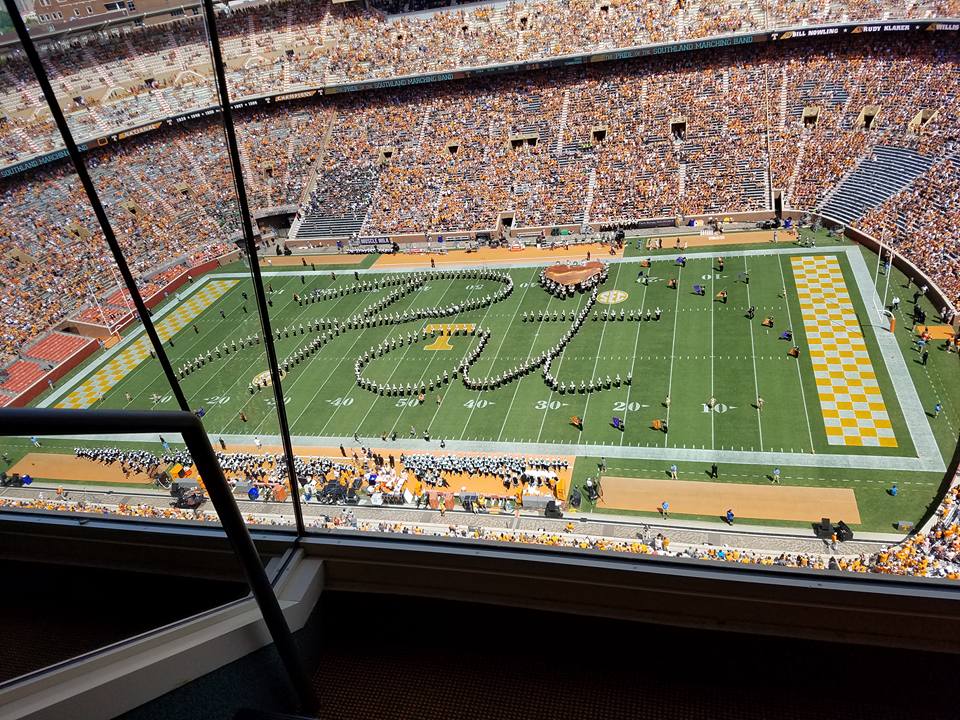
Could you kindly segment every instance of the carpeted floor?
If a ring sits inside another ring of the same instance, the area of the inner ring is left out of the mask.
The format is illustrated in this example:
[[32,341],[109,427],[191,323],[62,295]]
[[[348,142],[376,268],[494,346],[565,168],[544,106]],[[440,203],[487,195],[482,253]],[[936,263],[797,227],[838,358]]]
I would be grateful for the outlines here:
[[0,683],[88,652],[224,603],[246,594],[246,589],[238,584],[160,575],[2,561],[0,567],[4,592],[0,594]]

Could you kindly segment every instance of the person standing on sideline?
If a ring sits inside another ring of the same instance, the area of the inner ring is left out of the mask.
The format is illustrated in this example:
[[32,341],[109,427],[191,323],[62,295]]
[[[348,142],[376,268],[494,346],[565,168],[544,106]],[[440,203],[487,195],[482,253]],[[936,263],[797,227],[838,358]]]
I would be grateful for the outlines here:
[[607,466],[606,468],[606,464],[605,457],[601,457],[599,464],[599,468],[600,472],[606,472]]
[[713,479],[718,479],[718,467],[716,463],[712,463],[710,470],[710,477]]
[[667,519],[669,516],[669,504],[666,500],[661,503],[660,508],[660,512],[663,519]]
[[667,395],[663,403],[664,407],[669,410],[671,402],[670,396],[668,395]]
[[258,451],[262,449],[262,442],[257,435],[254,438],[254,443],[257,447]]
[[762,412],[764,405],[765,401],[764,400],[761,396],[758,396],[757,399],[756,406],[759,412]]
[[930,352],[926,349],[925,348],[921,354],[921,365],[926,366],[928,362],[929,353]]
[[676,464],[672,464],[669,469],[670,474],[672,480],[678,480],[678,467]]
[[222,450],[226,451],[226,444],[222,437],[219,437],[218,440],[220,446]]
[[942,405],[939,401],[935,404],[934,409],[934,416],[935,418],[939,416],[939,415],[942,411]]
[[32,436],[31,435],[30,440],[33,445],[33,446],[38,448],[42,446],[37,436]]
[[727,523],[732,526],[734,523],[735,516],[733,510],[728,508],[725,514],[725,518]]
[[772,475],[772,479],[773,483],[780,484],[781,471],[779,467],[774,467]]
[[161,434],[159,438],[161,444],[165,452],[170,452],[170,445],[168,441],[167,442]]

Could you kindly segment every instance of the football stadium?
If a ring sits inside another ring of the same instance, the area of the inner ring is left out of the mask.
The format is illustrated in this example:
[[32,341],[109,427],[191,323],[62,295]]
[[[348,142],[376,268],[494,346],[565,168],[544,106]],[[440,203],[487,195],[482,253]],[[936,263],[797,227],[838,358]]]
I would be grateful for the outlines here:
[[[375,0],[88,4],[71,0],[16,1],[0,37],[0,234],[3,238],[0,515],[20,538],[64,522],[72,534],[94,517],[120,532],[205,533],[220,525],[240,558],[243,542],[404,543],[458,552],[559,554],[582,566],[624,561],[636,570],[678,563],[683,572],[777,572],[776,578],[913,583],[949,594],[960,579],[960,41],[960,5],[955,2],[650,2]],[[250,564],[245,575],[294,686],[298,683],[271,616]],[[0,684],[22,675],[0,664]]]

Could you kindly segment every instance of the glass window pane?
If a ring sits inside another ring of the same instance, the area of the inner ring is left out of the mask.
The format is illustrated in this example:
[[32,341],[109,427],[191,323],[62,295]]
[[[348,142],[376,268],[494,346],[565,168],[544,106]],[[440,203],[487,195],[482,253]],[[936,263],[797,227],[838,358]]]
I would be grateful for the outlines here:
[[[265,333],[273,344],[307,524],[317,529],[347,527],[726,559],[714,540],[729,544],[738,561],[885,569],[879,548],[940,513],[944,528],[954,521],[944,494],[956,445],[956,253],[955,48],[949,30],[845,32],[843,38],[761,34],[764,26],[812,25],[874,16],[873,6],[814,9],[795,3],[773,9],[516,3],[496,9],[386,0],[370,4],[287,2],[219,8],[217,25],[264,293],[248,256],[204,16],[193,10],[77,21],[72,27],[41,1],[34,37],[138,289],[149,306],[189,408],[202,415],[243,508],[255,522],[293,523],[294,501],[282,489],[288,470]],[[0,65],[4,269],[3,401],[53,407],[170,409],[176,402],[71,165],[55,154],[62,146],[22,52],[14,43]],[[594,51],[718,36],[707,54],[660,47],[608,63]],[[790,535],[778,553],[754,546],[742,528]],[[952,574],[913,542],[911,573]],[[495,64],[544,60],[506,75]],[[752,32],[750,47],[726,44],[734,32]],[[583,53],[582,62],[544,63],[569,53]]]

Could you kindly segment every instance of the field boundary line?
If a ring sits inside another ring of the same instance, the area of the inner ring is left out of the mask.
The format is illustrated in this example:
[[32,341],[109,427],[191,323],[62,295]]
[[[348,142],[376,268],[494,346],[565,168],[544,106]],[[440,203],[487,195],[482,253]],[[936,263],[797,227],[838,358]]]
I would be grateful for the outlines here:
[[[569,258],[544,258],[535,260],[490,263],[466,261],[448,269],[456,270],[463,269],[494,270],[527,269],[544,267],[561,261],[568,262]],[[762,256],[776,255],[809,254],[812,248],[790,245],[784,247],[723,251],[725,257]],[[607,257],[595,258],[607,264],[637,264],[648,258],[653,263],[674,261],[675,257],[669,254],[644,257]],[[350,269],[360,275],[410,274],[427,268],[371,268]],[[330,270],[323,271],[319,270],[313,271],[308,270],[301,273],[277,271],[260,273],[265,277],[281,277],[299,274],[307,276],[320,275],[329,275]],[[818,246],[812,249],[819,253],[842,253],[850,250],[849,246],[837,245],[835,246]],[[710,252],[684,253],[687,260],[707,259],[715,256],[721,246]],[[249,279],[249,274],[233,272],[221,272],[214,275],[226,278]]]
[[[868,323],[872,330],[888,373],[906,425],[919,460],[938,467],[932,468],[942,472],[947,469],[935,437],[911,376],[901,349],[894,334],[887,332],[872,315]],[[866,307],[877,307],[878,294],[858,246],[846,248],[847,257],[860,293]]]
[[[903,472],[943,472],[937,462],[904,456],[826,453],[818,454],[805,453],[716,450],[651,446],[644,447],[595,444],[588,445],[517,442],[473,441],[447,440],[445,451],[450,452],[474,452],[509,455],[538,455],[554,457],[558,455],[587,456],[664,462],[665,466],[672,462],[703,463],[706,470],[712,462],[732,464],[871,470],[893,470]],[[355,445],[352,436],[309,436],[295,435],[291,437],[295,446],[308,447],[336,448],[342,443],[349,446]],[[130,434],[105,435],[68,435],[57,438],[74,441],[143,442],[143,434]],[[399,438],[389,444],[399,452],[438,451],[440,442]],[[225,442],[239,444],[252,444],[253,435],[223,434]],[[264,444],[279,445],[279,436],[261,435]]]
[[[814,442],[812,435],[812,428],[808,411],[804,386],[799,360],[797,358],[796,368],[802,399],[803,406],[810,444],[811,452],[815,452]],[[788,327],[794,328],[789,302],[785,280],[785,276],[782,265],[782,259],[778,256],[778,266],[780,271],[783,290],[783,297],[788,317]]]

